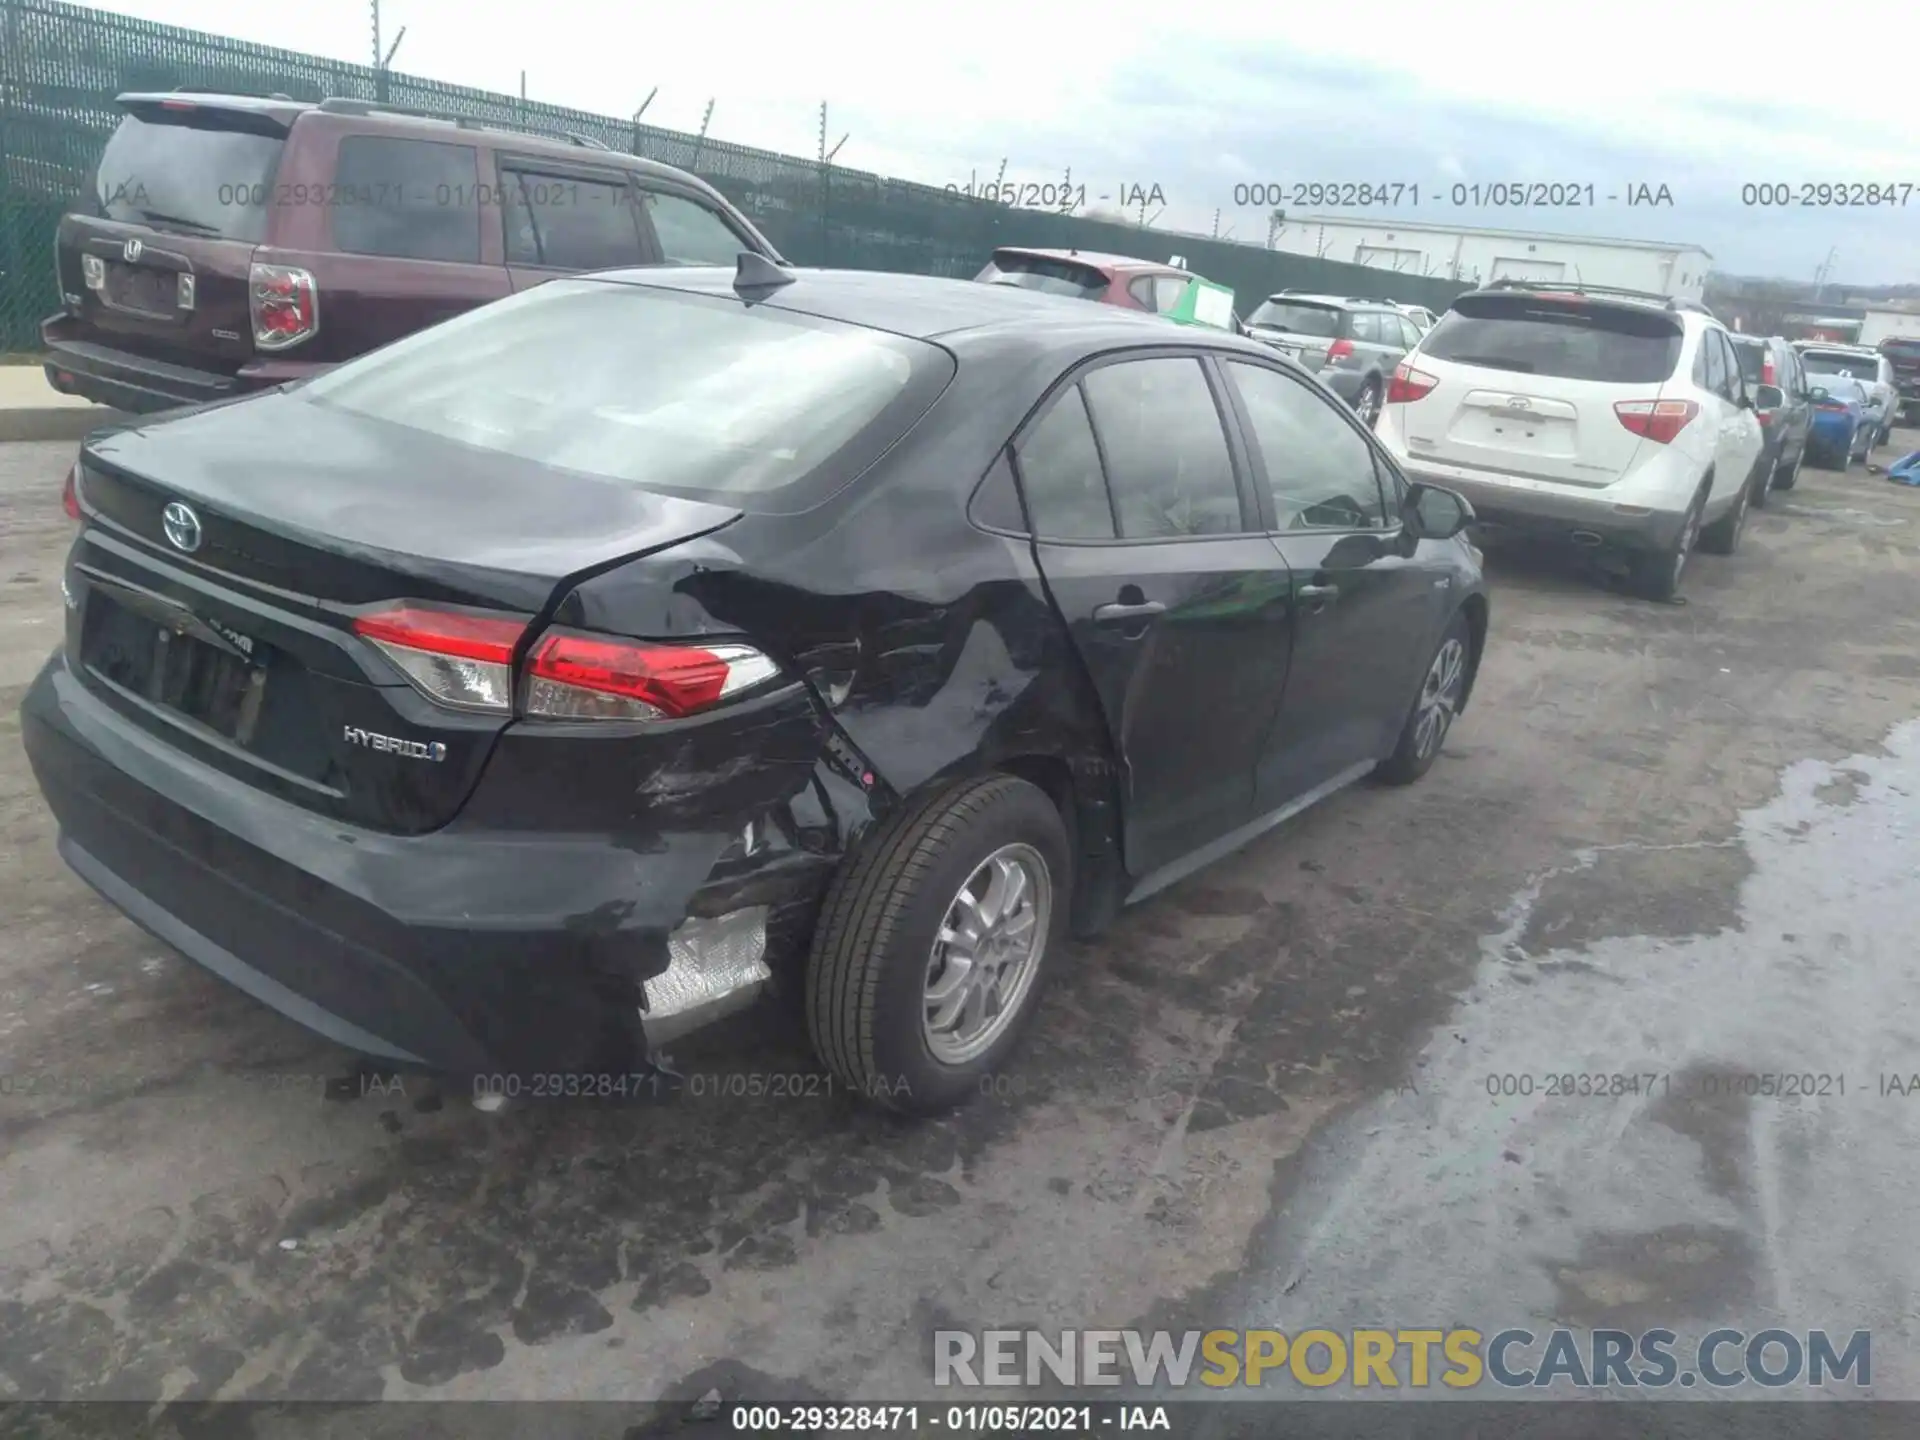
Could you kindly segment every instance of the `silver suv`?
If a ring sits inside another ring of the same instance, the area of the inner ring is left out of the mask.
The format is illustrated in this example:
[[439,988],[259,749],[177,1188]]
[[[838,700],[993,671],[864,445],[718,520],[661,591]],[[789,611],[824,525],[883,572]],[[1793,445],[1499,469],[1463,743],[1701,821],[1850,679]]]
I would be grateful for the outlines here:
[[1351,406],[1365,425],[1372,427],[1378,419],[1395,367],[1420,340],[1420,329],[1392,303],[1359,298],[1297,293],[1290,290],[1269,296],[1245,321],[1246,333],[1297,360]]

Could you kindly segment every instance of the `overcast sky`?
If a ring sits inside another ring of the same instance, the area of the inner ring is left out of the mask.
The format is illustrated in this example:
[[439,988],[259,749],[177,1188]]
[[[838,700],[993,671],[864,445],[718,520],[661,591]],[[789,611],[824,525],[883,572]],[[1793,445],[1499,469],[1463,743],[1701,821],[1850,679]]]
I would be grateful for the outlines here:
[[[512,93],[526,68],[529,98],[626,116],[658,85],[648,122],[694,131],[711,97],[715,138],[812,156],[822,99],[829,101],[829,143],[849,133],[839,164],[944,185],[1008,162],[1009,179],[1052,180],[1069,168],[1092,196],[1158,184],[1168,203],[1160,223],[1210,232],[1263,241],[1265,210],[1233,206],[1236,183],[1393,181],[1422,187],[1422,204],[1401,218],[1699,243],[1725,272],[1810,278],[1832,249],[1836,281],[1920,283],[1920,135],[1889,97],[1906,86],[1900,47],[1916,32],[1910,0],[1851,0],[1844,6],[1766,11],[1716,0],[1617,0],[1594,10],[1496,0],[1380,0],[1317,5],[1188,0],[1181,4],[976,1],[957,7],[861,0],[725,0],[640,6],[567,0],[511,5],[480,0],[383,0],[387,41],[406,26],[395,70]],[[351,60],[371,52],[370,8],[361,0],[270,7],[234,0],[123,0],[110,7],[145,18]],[[1741,204],[1743,182],[1908,183],[1904,209],[1751,208]],[[1592,182],[1602,197],[1597,210],[1456,210],[1445,202],[1453,182]],[[1671,191],[1672,206],[1632,208],[1603,199],[1638,183]],[[1861,80],[1847,85],[1835,69],[1800,70],[1794,34],[1804,26],[1808,54],[1843,62]]]

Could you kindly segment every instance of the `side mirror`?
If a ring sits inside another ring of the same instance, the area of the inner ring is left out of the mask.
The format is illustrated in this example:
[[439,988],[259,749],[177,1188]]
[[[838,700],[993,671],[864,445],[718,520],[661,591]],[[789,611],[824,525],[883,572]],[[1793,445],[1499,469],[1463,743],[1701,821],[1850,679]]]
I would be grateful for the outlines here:
[[1405,511],[1408,522],[1420,539],[1446,540],[1459,534],[1475,521],[1475,512],[1465,497],[1451,490],[1421,482],[1414,482],[1409,487]]
[[1784,393],[1780,387],[1762,383],[1753,391],[1755,408],[1764,411],[1771,411],[1780,407],[1785,403]]

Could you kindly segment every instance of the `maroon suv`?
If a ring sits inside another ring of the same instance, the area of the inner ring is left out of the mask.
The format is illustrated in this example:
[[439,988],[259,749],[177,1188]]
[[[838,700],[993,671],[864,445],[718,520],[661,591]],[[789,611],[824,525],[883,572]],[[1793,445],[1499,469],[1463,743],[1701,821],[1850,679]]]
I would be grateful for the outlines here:
[[711,186],[681,170],[611,151],[584,137],[554,138],[347,99],[308,104],[282,99],[174,92],[120,96],[124,117],[98,161],[81,208],[58,226],[57,267],[64,308],[41,325],[53,388],[136,413],[205,402],[301,378],[484,303],[566,273],[647,264],[734,264],[742,250],[784,263],[769,242]]

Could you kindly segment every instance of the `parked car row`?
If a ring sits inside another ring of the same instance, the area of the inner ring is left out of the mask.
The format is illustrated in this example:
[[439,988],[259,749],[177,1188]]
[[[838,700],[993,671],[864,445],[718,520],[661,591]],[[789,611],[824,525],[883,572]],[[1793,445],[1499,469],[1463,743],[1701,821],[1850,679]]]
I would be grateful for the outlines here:
[[900,1111],[930,1112],[964,1099],[1005,1066],[1069,935],[1095,935],[1119,913],[1363,776],[1403,785],[1427,773],[1473,692],[1490,624],[1469,502],[1443,482],[1417,480],[1331,387],[1382,376],[1392,307],[1347,302],[1313,365],[1245,335],[1218,288],[1178,266],[1061,252],[999,251],[984,282],[789,267],[722,198],[675,172],[579,146],[360,107],[198,96],[130,96],[91,205],[59,227],[65,309],[46,324],[57,379],[139,410],[203,401],[93,434],[66,479],[65,637],[22,701],[22,739],[73,870],[144,928],[268,1005],[381,1064],[476,1078],[573,1076],[559,1093],[618,1094],[685,1033],[772,989],[791,997],[838,1085]]
[[1845,466],[1886,437],[1890,411],[1884,359],[1869,352],[1735,334],[1698,303],[1607,287],[1506,280],[1459,297],[1395,368],[1377,429],[1383,444],[1411,478],[1449,487],[1472,501],[1482,535],[1521,534],[1579,546],[1651,599],[1674,599],[1695,549],[1731,555],[1740,542],[1750,508],[1765,505],[1772,490],[1792,488],[1805,459]]

